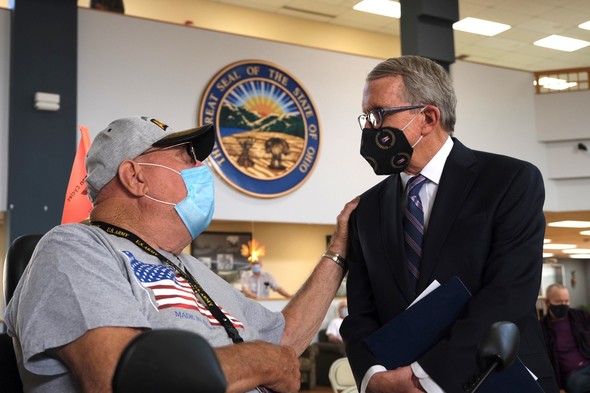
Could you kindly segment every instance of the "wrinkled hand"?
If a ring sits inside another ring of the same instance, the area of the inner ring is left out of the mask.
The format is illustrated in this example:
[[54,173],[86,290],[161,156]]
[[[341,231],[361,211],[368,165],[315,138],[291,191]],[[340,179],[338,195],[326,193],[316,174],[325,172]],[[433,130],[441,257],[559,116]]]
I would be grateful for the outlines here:
[[346,258],[349,225],[348,227],[348,221],[351,213],[357,206],[361,198],[357,196],[352,200],[346,203],[343,209],[337,217],[337,226],[327,249],[340,255],[344,258]]
[[273,357],[266,360],[275,367],[274,368],[275,381],[264,383],[264,386],[271,389],[276,392],[298,392],[300,387],[300,362],[293,348],[284,346],[272,345],[276,351]]
[[299,360],[293,348],[260,341],[242,343],[225,347],[219,347],[215,349],[216,354],[221,365],[228,385],[227,389],[228,393],[248,391],[258,386],[264,386],[277,392],[286,393],[293,393],[298,392],[300,385],[300,365]]
[[373,375],[369,381],[366,391],[368,393],[417,393],[424,392],[416,378],[414,376],[410,366],[406,366],[393,370],[380,372]]

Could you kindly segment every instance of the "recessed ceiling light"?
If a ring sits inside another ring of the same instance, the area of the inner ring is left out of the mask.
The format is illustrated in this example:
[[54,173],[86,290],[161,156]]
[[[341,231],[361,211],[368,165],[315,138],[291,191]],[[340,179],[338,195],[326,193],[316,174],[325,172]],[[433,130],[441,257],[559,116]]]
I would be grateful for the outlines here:
[[585,230],[587,231],[581,231],[580,233],[581,235],[590,236],[590,230]]
[[583,23],[579,25],[578,26],[578,27],[583,29],[590,30],[590,21],[588,21]]
[[547,258],[552,257],[555,255],[552,253],[543,253],[543,258]]
[[590,45],[590,42],[562,36],[558,35],[552,35],[536,41],[533,43],[534,45],[563,51],[572,52]]
[[570,258],[579,259],[590,259],[590,254],[573,254],[569,256]]
[[574,228],[590,228],[590,221],[582,221],[568,220],[564,220],[566,221],[552,222],[547,225],[553,227]]
[[[547,89],[554,90],[564,90],[575,86],[578,84],[575,82],[568,82],[567,80],[550,77],[543,77],[539,79],[538,84]],[[534,81],[533,85],[537,86],[537,81]]]
[[554,243],[550,243],[548,244],[544,244],[543,247],[545,249],[558,249],[558,250],[575,248],[577,246],[574,244],[562,244]]
[[573,254],[578,254],[582,253],[586,254],[590,254],[590,249],[582,249],[574,248],[572,249],[567,249],[563,250],[564,253]]
[[511,28],[511,26],[504,24],[471,17],[467,17],[453,24],[453,29],[456,30],[487,36],[493,36],[498,34]]
[[354,10],[366,12],[400,19],[401,11],[400,3],[395,1],[387,0],[363,0],[352,7]]

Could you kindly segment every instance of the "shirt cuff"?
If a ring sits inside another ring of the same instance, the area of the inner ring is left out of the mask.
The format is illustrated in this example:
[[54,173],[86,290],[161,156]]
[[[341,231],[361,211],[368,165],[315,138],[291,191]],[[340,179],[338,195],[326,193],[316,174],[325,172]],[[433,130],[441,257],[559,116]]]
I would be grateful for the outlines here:
[[414,375],[418,378],[420,384],[424,390],[428,393],[444,393],[444,390],[432,379],[428,375],[419,364],[418,362],[414,362],[410,365]]
[[365,393],[370,379],[373,375],[379,372],[383,372],[388,370],[383,366],[379,365],[375,365],[370,368],[369,368],[365,374],[361,383],[361,387],[360,393]]

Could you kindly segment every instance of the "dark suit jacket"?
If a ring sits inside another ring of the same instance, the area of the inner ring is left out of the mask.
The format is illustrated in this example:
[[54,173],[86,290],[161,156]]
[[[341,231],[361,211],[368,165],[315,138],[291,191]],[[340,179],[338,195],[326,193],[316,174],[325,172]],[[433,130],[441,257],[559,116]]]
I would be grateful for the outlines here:
[[[535,308],[540,286],[542,266],[542,249],[545,225],[543,210],[544,188],[540,172],[532,164],[509,157],[470,150],[454,138],[454,145],[443,170],[424,240],[418,292],[422,291],[435,279],[442,283],[452,276],[458,275],[473,295],[465,316],[454,324],[451,334],[418,359],[419,365],[447,392],[462,392],[464,386],[476,372],[476,347],[493,321],[512,321],[518,326],[521,334],[520,359],[539,379],[547,392],[557,391],[552,368],[546,354]],[[405,310],[415,297],[404,260],[404,248],[402,224],[404,192],[399,175],[392,175],[363,194],[358,206],[351,216],[347,290],[349,313],[341,328],[347,352],[358,385],[370,366],[378,364],[364,343],[365,337]]]

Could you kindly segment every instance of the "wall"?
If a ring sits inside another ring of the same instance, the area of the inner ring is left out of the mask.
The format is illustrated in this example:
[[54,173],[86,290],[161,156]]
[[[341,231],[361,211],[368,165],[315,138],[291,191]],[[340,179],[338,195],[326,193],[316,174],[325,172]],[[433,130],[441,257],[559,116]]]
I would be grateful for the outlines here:
[[[566,259],[568,260],[558,260],[558,263],[563,264],[565,269],[564,284],[568,289],[570,296],[570,303],[572,307],[586,306],[590,306],[590,301],[588,295],[588,285],[590,277],[587,275],[590,273],[588,267],[588,261],[586,260]],[[576,282],[575,286],[571,283],[572,276],[572,272],[575,272]]]
[[[315,266],[326,247],[326,236],[333,233],[335,225],[327,225],[293,224],[258,222],[214,221],[207,231],[236,232],[250,232],[256,240],[266,247],[266,255],[261,259],[263,263],[263,269],[273,275],[284,289],[293,294],[298,290]],[[283,299],[280,295],[275,292],[271,291],[270,299]]]
[[10,12],[7,10],[0,9],[0,211],[6,211],[7,197],[8,169],[8,122],[9,100],[9,82],[10,60]]
[[[93,137],[114,118],[132,114],[147,114],[159,117],[177,128],[189,127],[195,124],[201,93],[211,77],[221,68],[234,61],[255,58],[278,64],[296,77],[314,99],[323,131],[320,158],[312,177],[295,192],[282,198],[263,200],[242,195],[216,177],[217,206],[215,221],[237,220],[242,222],[293,223],[304,227],[311,224],[332,225],[343,203],[380,180],[358,154],[360,134],[356,120],[360,107],[360,97],[365,75],[378,60],[371,58],[302,47],[106,13],[79,9],[79,35],[78,122],[89,126]],[[451,70],[459,100],[456,136],[470,147],[511,155],[534,162],[545,175],[547,168],[544,145],[537,141],[535,110],[536,102],[532,85],[533,76],[529,73],[473,64],[459,61],[452,66]],[[8,60],[9,11],[0,10],[0,176],[5,172],[7,125],[7,103],[8,70],[4,62]],[[586,191],[588,182],[546,180],[547,198],[545,210],[573,210],[568,206],[576,206],[576,210],[590,209],[590,200],[581,192],[569,192],[565,196],[561,189]],[[325,246],[317,244],[308,255],[290,256],[279,247],[273,250],[274,259],[289,271],[277,270],[277,275],[289,275],[294,268],[308,273]],[[0,177],[0,210],[4,209],[6,178]],[[300,237],[285,231],[284,240]],[[314,236],[314,242],[323,242],[323,233]],[[299,252],[302,247],[293,247],[289,253]]]
[[192,127],[195,123],[201,94],[214,74],[230,63],[244,59],[259,59],[274,63],[286,69],[308,90],[315,104],[322,129],[319,160],[312,175],[298,190],[284,197],[272,199],[252,198],[235,190],[216,176],[216,207],[214,219],[301,223],[332,224],[345,202],[380,180],[359,154],[360,131],[356,119],[360,111],[360,98],[366,73],[378,62],[374,59],[294,46],[129,17],[79,9],[79,68],[78,121],[90,128],[93,137],[112,120],[127,115],[148,115],[156,117],[178,129]]

